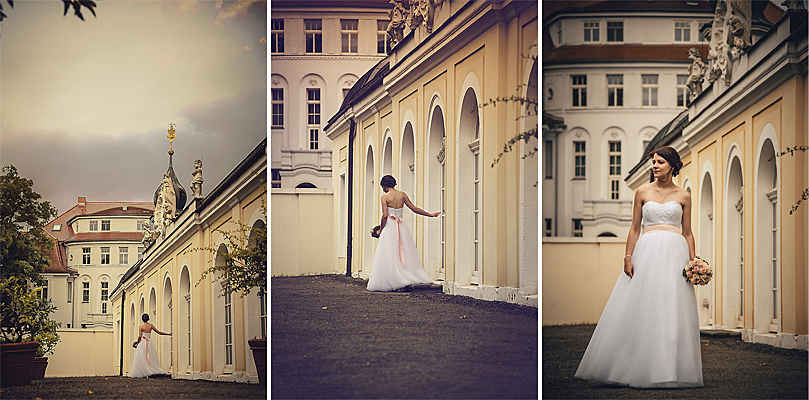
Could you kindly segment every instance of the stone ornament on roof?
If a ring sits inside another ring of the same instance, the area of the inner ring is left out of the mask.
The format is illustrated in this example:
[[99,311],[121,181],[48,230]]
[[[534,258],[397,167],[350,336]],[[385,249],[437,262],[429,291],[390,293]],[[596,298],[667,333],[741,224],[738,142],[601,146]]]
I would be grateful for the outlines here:
[[194,161],[194,169],[192,173],[193,179],[192,177],[191,188],[195,199],[203,199],[202,190],[202,185],[203,181],[202,172],[203,174],[202,165],[202,161],[198,159]]
[[393,4],[394,8],[389,11],[389,15],[390,21],[386,31],[391,41],[391,48],[395,46],[403,39],[404,33],[405,23],[409,16],[409,12],[403,7],[400,0],[390,0],[390,4]]
[[709,70],[707,77],[710,84],[721,78],[728,87],[732,80],[732,71],[734,65],[751,45],[751,28],[752,4],[750,0],[719,0],[716,5],[714,19],[710,31],[711,37],[709,54],[708,58]]
[[689,104],[702,93],[703,87],[704,77],[708,69],[707,65],[702,61],[700,52],[698,48],[692,47],[688,52],[688,57],[692,60],[692,64],[688,67],[689,75],[686,84],[689,90],[689,98],[688,100]]
[[427,33],[432,33],[433,25],[437,12],[437,7],[441,7],[443,3],[443,0],[415,0],[410,3],[410,18],[407,25],[413,30],[414,30],[423,23],[424,23]]

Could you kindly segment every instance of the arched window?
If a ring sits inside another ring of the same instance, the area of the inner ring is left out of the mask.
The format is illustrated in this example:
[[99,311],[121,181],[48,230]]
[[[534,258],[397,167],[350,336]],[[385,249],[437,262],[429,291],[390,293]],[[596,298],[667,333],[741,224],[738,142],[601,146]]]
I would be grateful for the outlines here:
[[617,237],[616,235],[610,232],[606,232],[599,234],[598,237]]
[[296,188],[308,188],[315,189],[317,188],[314,184],[306,182],[305,182],[297,185]]

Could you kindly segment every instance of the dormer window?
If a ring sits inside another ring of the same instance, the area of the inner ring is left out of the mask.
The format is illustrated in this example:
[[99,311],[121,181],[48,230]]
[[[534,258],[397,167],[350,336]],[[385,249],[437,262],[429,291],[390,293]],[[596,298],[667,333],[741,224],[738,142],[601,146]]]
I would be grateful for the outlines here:
[[61,231],[62,224],[54,224],[52,230],[53,231]]
[[110,220],[102,220],[101,223],[101,230],[104,231],[110,231]]
[[94,221],[89,221],[89,231],[98,231],[98,221],[96,220]]

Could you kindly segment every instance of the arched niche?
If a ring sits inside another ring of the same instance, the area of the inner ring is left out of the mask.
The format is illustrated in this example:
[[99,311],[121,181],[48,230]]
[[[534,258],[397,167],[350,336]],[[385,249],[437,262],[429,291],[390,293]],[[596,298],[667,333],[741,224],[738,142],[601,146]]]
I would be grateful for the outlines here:
[[432,98],[426,133],[427,139],[426,144],[427,150],[424,162],[425,166],[425,207],[421,207],[430,212],[441,211],[440,217],[425,220],[424,251],[424,260],[423,265],[429,276],[436,276],[440,279],[448,279],[447,274],[446,255],[447,251],[446,232],[447,221],[446,214],[447,197],[446,193],[447,185],[447,144],[445,126],[445,118],[441,98],[437,95]]
[[780,254],[779,158],[775,157],[777,146],[777,137],[774,127],[768,123],[763,130],[758,146],[754,175],[754,230],[753,234],[754,254],[754,327],[755,332],[768,334],[780,332],[781,287]]
[[725,178],[724,213],[724,261],[723,266],[724,278],[724,302],[723,325],[733,328],[743,328],[744,316],[744,261],[744,251],[746,239],[743,235],[744,231],[744,215],[745,203],[743,190],[744,184],[741,153],[737,145],[733,145],[727,159],[727,174]]
[[[364,222],[360,231],[364,233],[371,231],[369,230],[380,223],[375,218],[375,211],[376,207],[382,207],[378,203],[375,194],[376,181],[374,157],[374,151],[373,146],[369,144],[366,153],[365,162],[364,196],[365,200],[364,213]],[[362,263],[360,264],[359,271],[366,273],[370,273],[373,260],[374,248],[374,240],[368,233],[361,236],[364,238]]]
[[462,100],[458,113],[459,117],[456,153],[456,189],[455,201],[456,205],[455,220],[455,282],[462,285],[477,284],[482,284],[483,268],[482,195],[483,183],[481,179],[481,145],[479,105],[478,96],[473,87],[468,87],[462,94]]

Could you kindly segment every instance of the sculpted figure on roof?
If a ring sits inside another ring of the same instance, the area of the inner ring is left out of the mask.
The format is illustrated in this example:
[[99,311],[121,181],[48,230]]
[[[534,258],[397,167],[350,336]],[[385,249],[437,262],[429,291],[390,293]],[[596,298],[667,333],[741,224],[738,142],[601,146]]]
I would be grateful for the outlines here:
[[403,39],[404,33],[405,23],[409,13],[402,5],[400,0],[390,0],[390,4],[393,4],[394,8],[389,11],[390,22],[387,28],[387,33],[391,40],[391,47],[393,47]]
[[709,82],[713,83],[721,77],[727,86],[731,85],[733,67],[751,44],[751,27],[752,5],[749,0],[719,0],[716,5],[714,18],[710,32],[711,36],[709,56],[710,71],[708,75]]
[[202,186],[203,180],[202,173],[203,173],[202,166],[202,161],[198,159],[194,161],[194,169],[192,173],[193,178],[190,187],[192,190],[194,198],[200,199],[203,198],[202,191]]
[[689,67],[689,75],[686,84],[690,91],[689,98],[689,103],[699,96],[703,90],[702,86],[704,81],[704,76],[708,69],[706,64],[701,59],[701,55],[699,51],[696,47],[692,47],[688,52],[688,57],[692,60],[692,64]]

